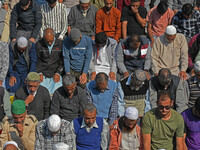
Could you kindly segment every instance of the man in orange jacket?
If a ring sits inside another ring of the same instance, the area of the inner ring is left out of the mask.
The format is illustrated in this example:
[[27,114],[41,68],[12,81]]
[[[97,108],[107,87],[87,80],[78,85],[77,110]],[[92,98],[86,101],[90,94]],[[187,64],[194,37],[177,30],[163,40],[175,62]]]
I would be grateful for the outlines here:
[[128,149],[135,150],[139,148],[139,150],[142,150],[142,135],[140,126],[137,124],[138,114],[138,110],[134,107],[128,107],[125,112],[124,116],[121,117],[116,120],[113,124],[110,129],[110,137],[111,137],[110,141],[109,150],[113,150]]

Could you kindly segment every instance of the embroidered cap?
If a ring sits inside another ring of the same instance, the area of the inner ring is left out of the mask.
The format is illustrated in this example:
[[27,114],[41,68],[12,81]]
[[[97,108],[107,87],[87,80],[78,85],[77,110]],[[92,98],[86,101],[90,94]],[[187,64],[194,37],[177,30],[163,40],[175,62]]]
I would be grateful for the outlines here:
[[16,100],[12,103],[11,108],[11,112],[14,114],[20,115],[25,113],[26,111],[26,106],[24,101],[22,100]]
[[53,145],[53,150],[69,150],[69,146],[66,144],[62,142],[58,143]]
[[169,35],[173,35],[177,33],[177,32],[176,28],[172,25],[171,25],[167,26],[167,27],[165,31],[166,34]]
[[17,43],[18,47],[22,48],[27,47],[28,43],[28,40],[24,37],[20,37],[17,41]]
[[194,69],[198,71],[200,71],[200,61],[196,61],[194,65]]
[[36,72],[30,72],[27,76],[28,81],[40,81],[40,75]]
[[132,120],[137,120],[138,118],[138,112],[137,108],[133,107],[127,107],[125,111],[125,117]]
[[51,132],[57,132],[60,128],[61,124],[61,120],[59,116],[54,114],[52,115],[48,118],[48,119],[47,123],[48,127]]
[[89,0],[80,0],[81,3],[89,3],[91,1]]

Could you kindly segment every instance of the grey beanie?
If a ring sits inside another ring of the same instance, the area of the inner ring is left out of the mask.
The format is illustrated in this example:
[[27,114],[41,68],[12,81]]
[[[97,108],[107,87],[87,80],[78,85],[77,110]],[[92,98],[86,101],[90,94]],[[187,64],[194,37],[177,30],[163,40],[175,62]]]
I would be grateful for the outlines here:
[[76,42],[79,38],[80,40],[81,35],[82,35],[79,29],[75,28],[73,28],[70,32],[70,39],[74,42]]

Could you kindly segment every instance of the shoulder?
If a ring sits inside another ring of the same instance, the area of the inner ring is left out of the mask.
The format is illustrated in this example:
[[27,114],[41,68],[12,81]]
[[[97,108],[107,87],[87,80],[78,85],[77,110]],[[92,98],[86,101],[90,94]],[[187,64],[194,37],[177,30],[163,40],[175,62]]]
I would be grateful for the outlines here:
[[48,94],[47,93],[49,94],[49,92],[47,88],[41,85],[39,85],[38,91],[44,94]]
[[143,118],[143,120],[156,119],[156,114],[157,116],[156,112],[157,114],[157,108],[154,108],[152,109],[145,114]]
[[[82,39],[87,41],[92,42],[91,38],[90,37],[86,35],[82,35]],[[88,44],[89,44],[89,43],[88,42]]]
[[90,6],[91,11],[95,12],[95,14],[98,10],[95,6],[91,5]]
[[183,119],[182,115],[173,109],[171,109],[172,115],[174,115],[174,119],[178,122],[182,120],[183,120]]
[[103,10],[104,7],[102,8],[98,10],[97,9],[96,15],[102,16],[101,15],[101,14],[105,14]]
[[147,13],[147,12],[146,8],[140,5],[138,9],[140,11],[142,12],[140,13]]
[[35,124],[39,123],[38,122],[38,121],[34,115],[26,115],[26,120],[27,118],[28,123]]
[[117,41],[115,39],[108,37],[109,42],[110,40],[110,44],[114,45],[112,44],[117,45]]
[[112,7],[114,13],[119,14],[117,15],[121,15],[121,11],[118,9],[114,7]]
[[1,124],[3,125],[1,126],[8,127],[9,125],[10,124],[14,124],[14,120],[12,116],[11,117],[5,116],[3,119]]

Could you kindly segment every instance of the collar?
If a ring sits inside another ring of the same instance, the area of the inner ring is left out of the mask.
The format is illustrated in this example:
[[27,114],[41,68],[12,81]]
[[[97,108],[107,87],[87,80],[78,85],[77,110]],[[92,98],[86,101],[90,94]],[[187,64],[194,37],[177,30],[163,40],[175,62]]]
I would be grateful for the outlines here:
[[96,119],[95,121],[91,127],[89,127],[85,124],[84,119],[85,118],[83,118],[81,126],[81,128],[85,128],[84,127],[92,129],[93,128],[99,128],[96,122]]

